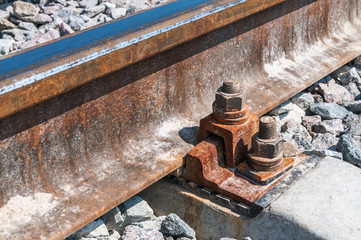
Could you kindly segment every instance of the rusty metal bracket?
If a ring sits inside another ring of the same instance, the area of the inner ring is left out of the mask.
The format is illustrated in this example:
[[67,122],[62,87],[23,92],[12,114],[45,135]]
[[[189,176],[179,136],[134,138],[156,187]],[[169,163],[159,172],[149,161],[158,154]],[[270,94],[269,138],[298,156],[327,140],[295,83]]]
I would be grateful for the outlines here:
[[[263,117],[258,121],[257,117],[249,112],[247,106],[243,104],[244,100],[244,95],[238,93],[242,92],[235,81],[234,86],[229,87],[229,83],[224,83],[222,87],[216,91],[216,99],[213,104],[213,113],[200,121],[200,128],[197,136],[201,142],[192,149],[185,157],[186,162],[183,175],[186,179],[232,199],[238,202],[251,206],[263,195],[273,188],[274,184],[284,178],[286,173],[295,166],[301,164],[305,159],[305,157],[294,158],[292,157],[283,158],[283,143],[277,130],[277,123],[274,117]],[[230,120],[238,119],[235,121],[228,121]],[[222,114],[218,113],[222,110]]]

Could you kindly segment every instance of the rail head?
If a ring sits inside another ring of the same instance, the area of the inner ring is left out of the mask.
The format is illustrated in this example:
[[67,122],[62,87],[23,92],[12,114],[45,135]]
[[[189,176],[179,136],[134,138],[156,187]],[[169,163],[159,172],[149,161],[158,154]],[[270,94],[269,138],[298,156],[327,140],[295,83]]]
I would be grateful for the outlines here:
[[74,34],[9,56],[0,60],[0,119],[68,91],[103,76],[121,69],[200,36],[209,32],[278,4],[287,0],[274,0],[270,1],[256,0],[224,0],[220,1],[212,0],[177,0],[162,6]]

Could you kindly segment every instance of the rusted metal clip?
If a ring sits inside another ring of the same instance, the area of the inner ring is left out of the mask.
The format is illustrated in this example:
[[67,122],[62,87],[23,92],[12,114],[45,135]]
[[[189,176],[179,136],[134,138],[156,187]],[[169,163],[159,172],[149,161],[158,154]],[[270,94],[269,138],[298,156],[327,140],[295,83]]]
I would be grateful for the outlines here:
[[216,92],[216,97],[213,103],[213,113],[204,118],[200,122],[200,128],[197,136],[201,142],[190,151],[185,157],[186,163],[183,173],[183,177],[202,186],[224,195],[244,204],[251,205],[271,188],[272,182],[292,167],[294,160],[293,158],[283,158],[283,144],[277,131],[277,127],[276,120],[272,117],[264,117],[259,121],[258,117],[252,114],[248,110],[248,106],[244,104],[245,100],[244,91],[241,90],[238,82],[234,81],[224,83]]

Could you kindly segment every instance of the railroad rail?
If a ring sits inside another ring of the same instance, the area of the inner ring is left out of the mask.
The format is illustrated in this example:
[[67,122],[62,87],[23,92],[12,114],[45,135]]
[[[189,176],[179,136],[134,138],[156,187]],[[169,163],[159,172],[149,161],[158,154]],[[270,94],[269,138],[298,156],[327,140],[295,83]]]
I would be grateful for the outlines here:
[[66,37],[1,59],[0,64],[0,180],[0,215],[4,212],[12,200],[20,196],[25,202],[30,199],[36,202],[36,194],[43,193],[50,197],[48,210],[30,213],[24,221],[18,222],[19,213],[13,212],[7,224],[0,226],[0,238],[11,239],[62,239],[181,166],[185,155],[193,146],[199,120],[210,113],[215,91],[224,79],[239,79],[246,94],[250,112],[260,116],[342,65],[361,54],[361,27],[360,23],[361,1],[325,0],[240,0],[236,1],[226,0],[178,0],[156,8]]

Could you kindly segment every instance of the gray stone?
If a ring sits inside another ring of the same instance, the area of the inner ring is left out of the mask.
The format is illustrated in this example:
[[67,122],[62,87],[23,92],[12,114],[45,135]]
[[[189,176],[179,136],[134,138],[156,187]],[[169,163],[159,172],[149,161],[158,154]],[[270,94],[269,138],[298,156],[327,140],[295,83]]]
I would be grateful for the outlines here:
[[80,6],[79,3],[80,2],[74,1],[67,1],[66,3],[66,7],[73,9],[74,8],[78,8]]
[[353,136],[352,136],[354,140],[361,150],[361,136],[355,136],[357,135]]
[[339,140],[337,137],[332,134],[328,133],[324,133],[326,134],[319,134],[315,135],[312,141],[312,146],[313,144],[314,149],[319,150],[336,150],[336,146]]
[[345,124],[347,128],[351,128],[352,125],[357,124],[360,122],[360,117],[358,115],[354,114],[351,111],[350,114],[349,114],[343,119],[343,123]]
[[[350,135],[354,137],[355,136],[361,136],[361,119],[359,116],[357,119],[348,123],[350,127],[349,126],[348,132]],[[346,126],[348,125],[346,124],[345,124]]]
[[93,20],[91,18],[85,15],[81,15],[80,17],[85,21],[83,22],[87,22],[86,23],[90,21],[91,20]]
[[26,35],[29,31],[18,29],[6,29],[8,30],[4,30],[3,29],[2,34],[7,34],[11,36],[17,41],[24,41],[25,37],[25,33]]
[[158,230],[159,231],[161,230],[161,226],[162,222],[166,217],[167,216],[163,216],[159,217],[155,218],[157,219],[133,223],[133,225],[138,226],[142,228]]
[[41,6],[42,9],[44,14],[50,15],[54,15],[59,13],[62,8],[62,7],[59,6],[61,5],[54,5],[52,6]]
[[[237,240],[233,238],[223,237],[225,238],[221,238],[220,240]],[[243,239],[242,238],[242,240],[243,240]]]
[[119,207],[123,214],[123,217],[127,223],[139,222],[148,220],[155,219],[155,217],[152,208],[148,205],[146,201],[145,201],[141,198],[137,196],[135,196],[122,203]]
[[[289,132],[293,133],[294,134],[300,135],[304,137],[311,142],[312,138],[309,133],[307,129],[303,126],[302,125],[298,125],[289,130]],[[342,122],[341,123],[342,125]]]
[[67,24],[63,22],[62,22],[59,27],[60,35],[60,36],[64,36],[69,34],[74,33],[74,30]]
[[179,237],[181,238],[176,238],[176,240],[192,240],[190,238],[184,237]]
[[314,100],[315,103],[322,102],[324,102],[324,100],[322,96],[318,94],[313,94],[312,96]]
[[37,28],[33,23],[29,22],[22,22],[18,24],[19,29],[21,29],[30,31],[37,32],[38,30]]
[[322,83],[318,85],[318,90],[323,97],[326,103],[327,102],[332,102],[340,104],[343,103],[351,101],[352,99],[351,95],[348,90],[344,87],[336,83],[331,83],[325,84]]
[[333,119],[337,118],[340,119],[344,119],[348,114],[349,113],[347,109],[338,105],[334,103],[325,103],[321,102],[323,103],[316,103],[311,105],[310,109],[314,114],[319,115],[324,119],[328,120],[329,119]]
[[293,109],[290,111],[286,113],[282,114],[278,116],[276,116],[276,118],[279,122],[280,127],[281,126],[283,125],[288,121],[292,120],[294,121],[298,124],[301,124],[302,122],[302,117],[305,116],[305,111],[304,111],[296,105],[293,104]]
[[81,0],[83,1],[79,1],[78,3],[80,7],[85,8],[90,8],[94,7],[98,4],[98,0]]
[[317,115],[312,115],[314,116],[303,116],[302,119],[302,125],[307,129],[311,136],[315,135],[315,134],[312,129],[313,125],[314,125],[321,122],[321,116]]
[[131,225],[130,225],[126,227],[121,238],[123,240],[133,240],[137,239],[142,240],[140,239],[157,240],[164,240],[162,233],[156,230],[151,229],[147,229],[141,228],[137,226]]
[[308,151],[304,151],[303,153],[311,156],[313,155],[318,156],[322,158],[326,157],[327,156],[342,160],[343,160],[343,156],[342,153],[336,151],[328,150],[319,150],[313,149],[315,150]]
[[282,114],[287,113],[292,110],[294,106],[291,101],[288,100],[284,102],[275,108],[271,111],[270,110],[269,115],[273,116]]
[[337,136],[344,131],[343,123],[341,119],[334,119],[330,120],[325,120],[321,122],[314,125],[312,129],[314,132],[319,133],[330,133]]
[[37,41],[39,43],[43,43],[60,37],[60,33],[59,30],[53,29],[49,29],[49,31],[44,34],[41,35]]
[[83,12],[83,14],[87,16],[92,18],[93,17],[101,13],[104,13],[106,9],[107,8],[103,5],[97,5],[99,6],[95,6],[90,8],[86,8]]
[[15,25],[11,22],[6,19],[0,19],[0,31],[7,29],[12,29],[16,28],[16,25]]
[[252,240],[252,238],[248,236],[247,237],[243,237],[242,240]]
[[80,30],[85,23],[85,21],[80,17],[74,16],[70,16],[67,22],[70,27],[75,31],[76,31]]
[[314,99],[312,95],[309,93],[301,92],[291,99],[292,103],[296,104],[299,107],[305,111],[309,109],[310,106],[314,103]]
[[357,100],[359,101],[355,101],[349,102],[344,104],[344,108],[345,106],[346,108],[354,113],[361,113],[361,100]]
[[340,151],[343,155],[344,160],[348,162],[356,165],[360,167],[361,165],[361,150],[358,145],[355,141],[350,135],[346,134],[345,134],[340,137],[340,140],[337,145],[337,150]]
[[165,234],[168,234],[174,237],[187,237],[193,239],[195,238],[195,234],[194,230],[190,227],[180,218],[175,214],[171,213],[164,219],[161,225],[161,232]]
[[77,15],[71,10],[67,8],[63,8],[63,10],[62,8],[56,16],[62,19],[62,21],[68,23],[70,17],[75,16]]
[[163,234],[164,240],[174,240],[174,238],[173,237],[169,235]]
[[14,39],[11,35],[7,34],[2,34],[2,39],[7,39],[14,40]]
[[11,39],[0,39],[0,54],[3,55],[7,54],[11,51],[15,49],[15,41]]
[[[116,5],[112,3],[108,2],[103,2],[102,5],[104,5],[106,8],[106,10],[110,10],[111,9],[116,8]],[[108,15],[108,12],[107,13]],[[110,16],[110,13],[109,14]]]
[[121,212],[118,207],[115,207],[115,208],[109,211],[101,217],[106,226],[109,231],[111,230],[115,230],[119,229],[122,224],[124,223],[124,219]]
[[114,8],[110,9],[110,16],[114,19],[115,19],[125,16],[127,12],[127,8]]
[[313,149],[313,145],[311,143],[307,138],[303,136],[298,134],[294,134],[292,137],[292,138],[291,142],[296,149],[298,153],[304,152],[305,151],[309,151]]
[[28,2],[19,1],[15,1],[13,4],[14,10],[14,15],[18,18],[24,21],[30,21],[38,14],[39,10],[36,6]]
[[0,10],[0,18],[3,19],[7,19],[10,15],[10,13],[8,11]]
[[149,4],[148,0],[134,0],[130,1],[126,1],[125,7],[128,8],[134,9],[131,11],[135,11],[135,12],[147,9],[151,7],[150,2]]
[[52,22],[53,20],[49,15],[42,13],[40,13],[38,14],[30,21],[36,24],[42,25],[48,23]]
[[349,92],[353,98],[355,100],[359,98],[360,98],[360,92],[357,86],[354,82],[352,82],[344,86]]
[[283,132],[287,132],[291,130],[293,128],[299,124],[294,120],[292,119],[288,121],[283,125],[282,124],[281,131]]
[[90,223],[75,233],[70,236],[69,239],[73,240],[81,238],[105,238],[109,237],[109,234],[107,229],[103,221],[99,219]]
[[356,68],[352,67],[344,66],[340,68],[333,73],[332,73],[336,78],[339,81],[343,84],[347,84],[351,82],[357,83],[355,84],[357,85],[361,85],[361,79],[357,72]]
[[119,240],[121,236],[119,232],[115,230],[113,230],[109,232],[109,238],[106,240]]

